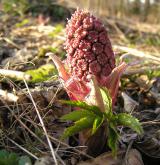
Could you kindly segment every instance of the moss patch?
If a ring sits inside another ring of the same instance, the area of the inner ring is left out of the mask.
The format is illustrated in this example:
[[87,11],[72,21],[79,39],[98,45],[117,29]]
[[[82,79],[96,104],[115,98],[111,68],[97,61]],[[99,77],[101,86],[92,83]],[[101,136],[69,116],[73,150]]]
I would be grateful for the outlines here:
[[45,64],[47,65],[44,65],[38,68],[39,69],[29,70],[24,73],[26,73],[32,76],[32,79],[29,81],[32,83],[36,83],[45,81],[51,79],[51,77],[57,74],[57,72],[54,66],[55,65],[49,64]]

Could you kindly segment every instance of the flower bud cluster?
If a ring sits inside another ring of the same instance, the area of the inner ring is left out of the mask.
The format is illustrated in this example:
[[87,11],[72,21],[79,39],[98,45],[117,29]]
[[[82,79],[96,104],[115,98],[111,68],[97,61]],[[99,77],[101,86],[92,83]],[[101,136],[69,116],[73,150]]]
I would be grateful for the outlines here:
[[100,20],[95,17],[88,12],[81,10],[77,10],[72,16],[70,20],[69,20],[66,28],[67,38],[65,44],[65,48],[67,52],[67,62],[69,69],[69,71],[72,76],[76,76],[80,80],[82,80],[88,82],[90,79],[90,75],[94,75],[97,79],[97,81],[109,75],[115,67],[115,59],[110,40],[109,40],[107,32]]

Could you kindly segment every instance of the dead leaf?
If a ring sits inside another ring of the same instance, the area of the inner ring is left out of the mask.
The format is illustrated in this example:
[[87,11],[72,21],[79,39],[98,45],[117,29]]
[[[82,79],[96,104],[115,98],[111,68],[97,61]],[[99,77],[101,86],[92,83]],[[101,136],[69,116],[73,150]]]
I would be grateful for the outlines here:
[[141,88],[146,91],[149,90],[150,86],[151,88],[151,84],[147,75],[142,75],[138,77],[137,77],[135,81],[140,87]]
[[125,161],[125,165],[144,165],[144,163],[143,163],[141,155],[139,151],[135,149],[131,149],[128,153],[126,158]]
[[125,111],[130,113],[131,112],[136,108],[136,106],[140,105],[138,104],[139,103],[134,100],[124,92],[122,92],[122,96],[124,100],[124,109]]
[[94,159],[85,161],[83,162],[81,162],[77,165],[122,165],[122,159],[124,155],[125,152],[123,151],[119,151],[117,157],[118,158],[115,158],[113,157],[111,152],[108,152],[103,154],[99,156]]

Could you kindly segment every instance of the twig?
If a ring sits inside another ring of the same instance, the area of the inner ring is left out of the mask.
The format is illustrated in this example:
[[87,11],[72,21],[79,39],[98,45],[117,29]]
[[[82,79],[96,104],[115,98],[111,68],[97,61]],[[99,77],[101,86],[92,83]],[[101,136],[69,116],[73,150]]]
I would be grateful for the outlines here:
[[[91,159],[95,158],[91,156],[82,151],[77,149],[77,147],[73,147],[72,149],[76,152],[79,152],[77,153],[81,154],[90,159]],[[52,136],[49,135],[50,139],[51,139],[56,142],[57,142],[66,147],[71,148],[69,147],[72,147],[67,144],[61,141],[60,141]],[[78,147],[80,147],[79,145]]]
[[36,138],[38,139],[36,140],[38,140],[43,144],[45,145],[43,146],[47,146],[39,137],[26,126],[19,118],[19,117],[16,116],[11,108],[6,104],[5,103],[6,102],[2,99],[0,99],[3,103],[4,104],[5,104],[6,108],[7,107],[10,112],[21,125],[30,133]]
[[53,96],[51,100],[46,108],[47,108],[52,104],[53,104],[54,101],[58,93],[61,89],[61,87],[58,87],[58,88]]
[[26,79],[24,80],[28,81],[31,80],[31,76],[25,73],[20,71],[8,70],[4,69],[0,69],[0,75],[8,77],[13,78],[20,80]]
[[59,165],[58,164],[56,157],[55,152],[53,148],[52,144],[49,137],[45,126],[41,116],[35,102],[32,96],[29,88],[27,83],[25,79],[24,78],[24,82],[28,91],[29,95],[34,106],[39,119],[42,126],[44,132],[47,140],[48,142],[48,144],[50,148],[53,159],[54,159],[55,165]]
[[8,92],[1,89],[0,90],[0,97],[1,97],[5,100],[11,102],[17,102],[18,98],[19,97],[11,93],[8,93]]
[[149,67],[144,67],[133,69],[129,69],[124,72],[123,76],[127,75],[140,74],[145,73],[147,71],[152,71],[159,70],[160,68],[160,66],[152,66],[154,67],[147,66]]
[[136,49],[131,48],[117,45],[113,45],[113,48],[116,49],[120,50],[133,55],[140,58],[147,59],[153,61],[158,61],[156,62],[160,63],[160,58],[150,54],[146,53],[143,52]]
[[129,41],[126,37],[125,35],[116,24],[116,22],[112,19],[113,20],[109,19],[106,19],[107,23],[108,23],[116,30],[120,37],[123,41],[128,42]]
[[123,163],[126,165],[128,164],[127,159],[128,155],[133,143],[133,140],[131,140],[127,148],[124,158]]
[[31,156],[35,159],[37,160],[39,158],[36,156],[26,149],[18,144],[14,141],[8,137],[6,136],[7,139],[18,147]]
[[155,120],[151,121],[141,122],[142,125],[155,125],[153,124],[158,125],[160,124],[160,120]]
[[18,45],[8,38],[6,37],[0,37],[0,40],[3,40],[16,48],[20,50],[21,49]]

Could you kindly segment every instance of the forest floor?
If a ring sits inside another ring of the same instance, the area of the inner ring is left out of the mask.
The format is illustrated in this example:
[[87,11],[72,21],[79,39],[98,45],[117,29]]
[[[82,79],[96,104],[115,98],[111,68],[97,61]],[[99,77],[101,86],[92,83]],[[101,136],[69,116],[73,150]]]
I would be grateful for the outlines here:
[[[132,20],[122,20],[110,18],[104,18],[103,21],[108,31],[117,60],[122,59],[131,64],[122,76],[118,96],[117,102],[114,108],[120,112],[127,112],[138,118],[142,124],[144,131],[144,135],[140,137],[130,130],[124,128],[120,128],[121,136],[119,143],[118,159],[114,159],[109,151],[106,152],[94,159],[83,161],[89,157],[85,152],[86,146],[78,146],[76,136],[62,142],[59,139],[68,124],[59,120],[61,116],[71,111],[71,107],[62,104],[57,100],[62,99],[69,99],[58,79],[57,72],[51,60],[44,55],[48,52],[52,52],[61,58],[65,60],[65,52],[63,48],[63,44],[65,40],[65,33],[66,17],[70,18],[70,11],[65,11],[66,15],[62,18],[57,19],[43,15],[39,13],[35,16],[28,14],[22,17],[14,16],[1,12],[0,15],[0,75],[0,142],[0,158],[2,154],[2,148],[11,153],[16,153],[21,156],[29,155],[22,160],[31,164],[37,160],[37,165],[54,164],[50,156],[50,151],[54,148],[59,164],[79,164],[83,165],[92,164],[104,165],[108,160],[108,164],[118,164],[120,158],[124,165],[128,161],[135,162],[129,165],[134,165],[142,164],[141,156],[145,165],[155,164],[159,164],[160,160],[160,25],[153,25],[145,23],[136,22]],[[47,137],[48,137],[53,145],[48,145]],[[14,70],[19,72],[11,72]]]

